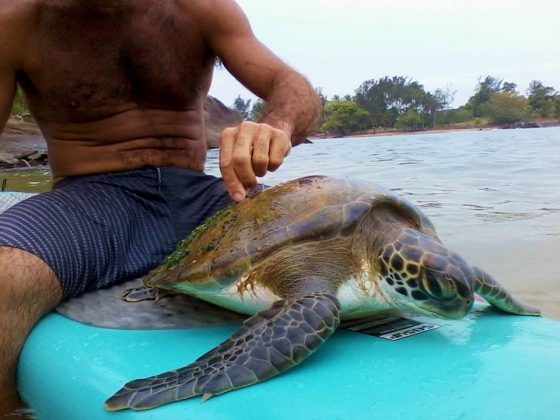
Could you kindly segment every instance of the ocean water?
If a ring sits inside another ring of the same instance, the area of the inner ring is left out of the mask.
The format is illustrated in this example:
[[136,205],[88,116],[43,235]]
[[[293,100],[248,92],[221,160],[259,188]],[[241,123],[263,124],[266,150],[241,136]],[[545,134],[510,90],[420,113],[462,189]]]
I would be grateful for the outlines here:
[[[560,220],[560,128],[539,129],[466,131],[445,133],[352,138],[324,139],[294,148],[281,169],[261,179],[263,183],[272,185],[300,176],[321,174],[343,178],[355,178],[380,184],[418,204],[434,221],[440,232],[446,236],[461,236],[460,229],[469,226],[487,226],[514,221],[523,224],[535,218],[540,222],[550,216]],[[219,176],[217,151],[210,151],[206,171]],[[560,236],[560,224],[555,231],[552,225],[532,234]]]
[[[261,179],[264,184],[272,185],[301,176],[320,174],[343,178],[355,178],[380,184],[413,201],[430,217],[444,243],[470,261],[491,273],[518,297],[541,308],[545,315],[560,319],[560,274],[555,265],[560,257],[560,127],[534,129],[468,131],[353,138],[325,139],[296,147],[279,170]],[[7,189],[30,189],[36,191],[48,188],[45,171],[0,172],[0,179],[7,178]],[[219,176],[217,150],[210,150],[207,163],[207,172]]]

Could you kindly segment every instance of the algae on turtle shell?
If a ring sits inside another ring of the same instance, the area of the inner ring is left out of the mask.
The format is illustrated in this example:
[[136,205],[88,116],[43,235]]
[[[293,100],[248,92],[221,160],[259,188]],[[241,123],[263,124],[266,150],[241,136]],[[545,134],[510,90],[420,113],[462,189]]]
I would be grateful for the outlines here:
[[[228,216],[232,214],[231,205],[221,210],[220,210],[208,218],[201,224],[191,231],[188,237],[178,243],[175,250],[164,259],[160,267],[157,268],[158,271],[164,271],[177,264],[187,255],[190,253],[191,244],[200,237],[205,230],[216,220]],[[215,245],[212,241],[203,245],[203,251],[209,251],[214,249]]]

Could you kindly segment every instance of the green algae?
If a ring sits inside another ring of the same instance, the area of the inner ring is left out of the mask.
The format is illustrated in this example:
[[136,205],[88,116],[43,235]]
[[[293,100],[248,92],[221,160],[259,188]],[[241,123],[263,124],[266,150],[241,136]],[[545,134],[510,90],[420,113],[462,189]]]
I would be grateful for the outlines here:
[[[177,264],[191,252],[191,245],[200,238],[203,233],[207,230],[207,228],[217,220],[223,218],[227,218],[233,214],[232,206],[229,206],[217,212],[208,218],[201,224],[191,231],[188,237],[178,243],[175,250],[165,258],[161,266],[163,270],[167,269]],[[201,246],[201,251],[210,251],[216,248],[216,243],[212,241]]]

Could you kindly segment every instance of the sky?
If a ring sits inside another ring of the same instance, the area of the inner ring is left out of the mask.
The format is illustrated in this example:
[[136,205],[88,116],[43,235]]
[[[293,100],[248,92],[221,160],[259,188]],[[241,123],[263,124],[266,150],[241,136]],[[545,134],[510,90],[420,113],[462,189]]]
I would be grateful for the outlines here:
[[[308,77],[315,87],[320,87],[327,96],[352,94],[366,80],[396,75],[409,77],[421,83],[428,92],[438,88],[456,91],[453,106],[463,105],[474,92],[479,78],[489,75],[517,84],[519,92],[524,94],[531,80],[538,80],[560,91],[560,0],[299,0],[237,0],[248,17],[256,36],[288,64]],[[217,68],[210,93],[230,107],[238,94],[247,99],[255,97],[222,68]]]

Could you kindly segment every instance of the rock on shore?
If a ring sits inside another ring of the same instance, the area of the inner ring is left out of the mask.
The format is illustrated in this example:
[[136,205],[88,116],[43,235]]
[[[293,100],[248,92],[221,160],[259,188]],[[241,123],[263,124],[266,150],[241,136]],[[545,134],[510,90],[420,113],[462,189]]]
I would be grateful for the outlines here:
[[241,123],[243,119],[238,112],[229,108],[217,99],[208,95],[204,105],[204,113],[206,133],[205,132],[207,147],[210,148],[216,148],[219,146],[220,136],[221,133],[226,127],[235,126]]
[[509,124],[505,124],[502,128],[503,129],[510,129],[529,128],[540,128],[543,126],[533,121],[524,121],[522,122],[518,122]]
[[[0,168],[16,168],[40,166],[48,164],[48,159],[46,142],[35,123],[15,118],[10,118],[0,136]],[[240,114],[226,106],[216,98],[209,96],[204,105],[204,115],[206,126],[206,139],[208,148],[218,148],[220,133],[225,127],[238,125],[242,120]]]

